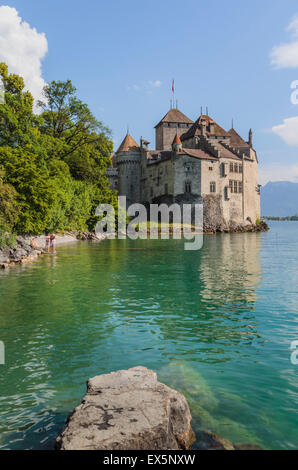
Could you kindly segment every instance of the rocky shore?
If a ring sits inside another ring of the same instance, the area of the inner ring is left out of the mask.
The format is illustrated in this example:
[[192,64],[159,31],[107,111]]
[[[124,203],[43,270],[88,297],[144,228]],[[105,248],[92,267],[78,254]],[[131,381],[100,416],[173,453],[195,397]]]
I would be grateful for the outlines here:
[[[39,256],[45,253],[45,235],[37,237],[28,237],[18,236],[16,239],[16,243],[15,247],[11,248],[8,247],[0,251],[0,269],[6,269],[13,266],[28,263],[37,260]],[[96,234],[87,232],[79,233],[73,231],[63,235],[56,235],[56,246],[62,245],[68,243],[72,243],[80,240],[85,241],[100,241],[106,238],[104,235],[97,236]],[[32,240],[34,240],[34,245],[33,247]]]
[[20,236],[18,236],[16,240],[16,246],[13,248],[6,248],[0,251],[0,269],[6,269],[14,265],[19,264],[23,264],[27,262],[31,262],[35,260],[42,254],[44,250],[39,247],[34,247],[30,245],[30,241]]
[[212,222],[204,221],[204,230],[203,228],[204,233],[237,233],[260,232],[265,232],[269,230],[269,227],[265,221],[261,221],[256,224],[246,223],[248,224],[235,224],[231,223],[227,226],[226,224],[215,224]]

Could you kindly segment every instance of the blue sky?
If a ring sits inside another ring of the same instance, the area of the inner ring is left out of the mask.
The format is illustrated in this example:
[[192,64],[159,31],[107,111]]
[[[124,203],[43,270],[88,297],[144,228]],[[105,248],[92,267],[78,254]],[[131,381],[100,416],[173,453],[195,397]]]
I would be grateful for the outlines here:
[[[150,0],[112,0],[105,2],[98,0],[7,0],[0,5],[14,7],[21,19],[11,18],[7,9],[0,9],[0,59],[9,62],[12,71],[24,71],[26,83],[35,92],[43,81],[71,79],[77,88],[80,98],[88,103],[94,114],[112,130],[116,148],[125,135],[127,127],[137,141],[142,135],[154,144],[154,126],[168,110],[171,97],[171,79],[175,77],[178,107],[194,121],[199,115],[201,106],[209,108],[209,114],[226,129],[230,129],[232,117],[237,131],[246,139],[250,126],[254,132],[254,145],[259,154],[260,166],[260,182],[285,179],[298,182],[298,105],[291,103],[291,83],[298,78],[298,21],[294,20],[298,12],[297,0],[273,1],[268,0],[243,2],[233,0],[208,2],[199,0]],[[24,20],[31,26],[24,27]],[[11,29],[8,35],[7,23]]]

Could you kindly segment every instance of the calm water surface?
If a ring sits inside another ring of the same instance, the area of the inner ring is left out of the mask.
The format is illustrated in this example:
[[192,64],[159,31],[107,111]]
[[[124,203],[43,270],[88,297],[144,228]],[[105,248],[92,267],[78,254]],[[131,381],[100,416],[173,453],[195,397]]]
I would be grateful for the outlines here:
[[269,449],[298,449],[298,367],[290,363],[290,343],[298,338],[298,222],[271,223],[271,232],[259,234],[230,234],[205,236],[203,249],[199,251],[184,251],[182,241],[147,241],[111,240],[98,244],[80,243],[59,248],[56,256],[47,255],[31,266],[18,268],[0,274],[0,338],[6,345],[6,366],[0,366],[0,449],[52,449],[56,436],[69,412],[78,404],[85,393],[85,381],[92,376],[138,365],[144,365],[157,371],[161,380],[185,394],[191,407],[194,429],[208,429],[236,442],[252,442]]

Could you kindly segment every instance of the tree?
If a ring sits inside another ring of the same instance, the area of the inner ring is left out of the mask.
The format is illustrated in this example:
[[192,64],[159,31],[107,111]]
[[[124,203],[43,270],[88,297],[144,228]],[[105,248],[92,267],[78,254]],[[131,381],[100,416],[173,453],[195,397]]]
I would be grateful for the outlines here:
[[11,225],[12,229],[20,233],[40,233],[44,231],[80,230],[93,229],[95,221],[93,215],[98,204],[106,202],[116,204],[116,194],[110,190],[106,170],[111,163],[109,157],[113,149],[113,144],[110,137],[110,131],[95,119],[88,107],[76,97],[76,91],[71,82],[53,82],[44,88],[45,103],[41,104],[43,111],[38,117],[33,111],[33,98],[29,92],[24,91],[24,82],[21,77],[8,73],[7,65],[1,63],[0,72],[5,87],[5,104],[0,106],[0,219]]
[[94,144],[102,147],[102,150],[111,153],[112,149],[112,142],[110,141],[106,149],[105,147],[107,139],[110,135],[110,131],[101,122],[97,121],[91,112],[88,106],[76,97],[76,89],[72,84],[70,80],[64,82],[58,81],[53,81],[44,87],[44,102],[39,101],[39,105],[43,111],[42,115],[44,122],[42,131],[58,139],[62,139],[66,145],[65,150],[60,156],[62,159],[79,149],[87,145]]

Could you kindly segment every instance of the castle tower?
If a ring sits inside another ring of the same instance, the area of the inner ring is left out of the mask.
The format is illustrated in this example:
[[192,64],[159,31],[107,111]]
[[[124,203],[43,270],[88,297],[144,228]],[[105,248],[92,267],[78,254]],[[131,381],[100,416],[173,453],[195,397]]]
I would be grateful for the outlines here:
[[127,196],[127,206],[128,206],[134,203],[140,202],[140,183],[141,177],[140,173],[141,169],[141,149],[129,133],[127,133],[116,153],[118,173],[118,185],[119,187],[118,192],[119,196]]
[[156,150],[172,150],[172,143],[174,138],[177,132],[179,137],[189,129],[192,125],[193,121],[186,116],[180,111],[178,109],[172,108],[155,127],[156,133]]

